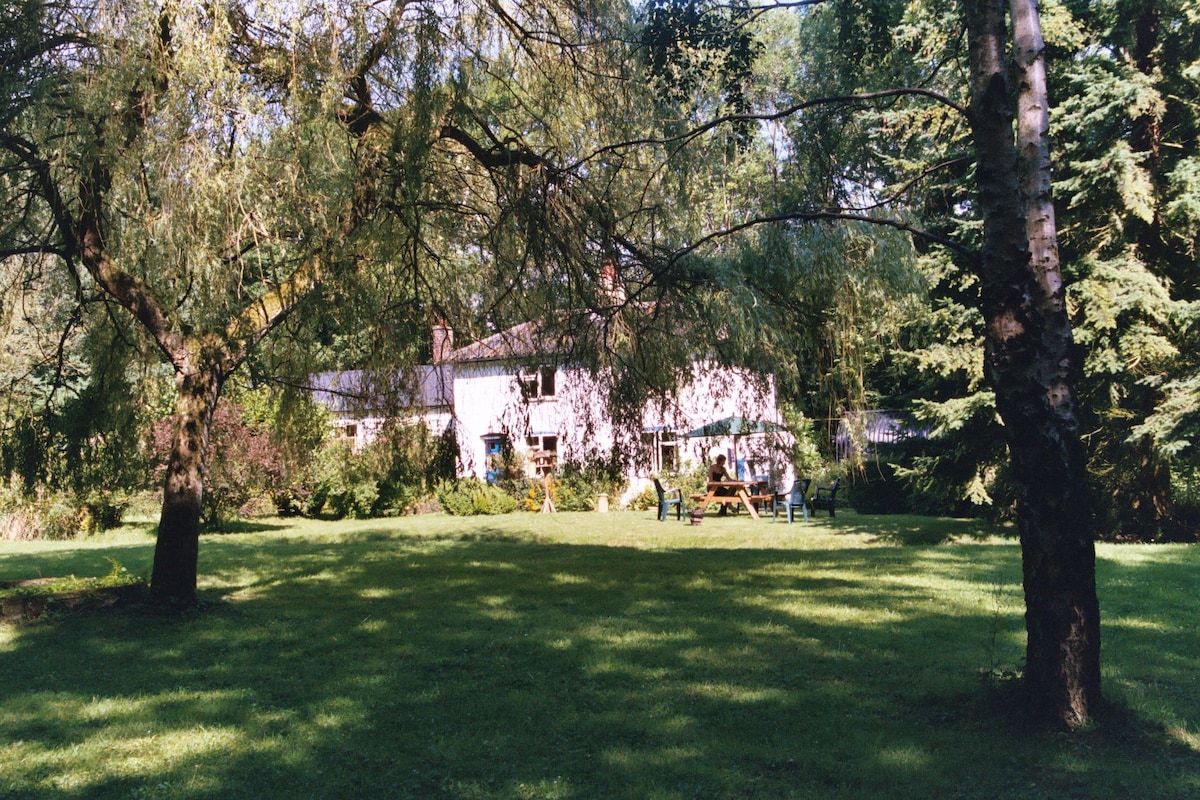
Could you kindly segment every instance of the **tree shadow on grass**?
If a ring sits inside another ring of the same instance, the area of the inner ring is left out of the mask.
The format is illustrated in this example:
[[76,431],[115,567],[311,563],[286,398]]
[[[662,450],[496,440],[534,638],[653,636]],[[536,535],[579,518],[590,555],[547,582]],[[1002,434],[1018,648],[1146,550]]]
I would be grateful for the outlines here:
[[205,592],[205,611],[174,620],[130,612],[73,619],[20,632],[5,642],[6,677],[0,688],[0,722],[9,757],[0,768],[0,796],[40,798],[160,797],[635,798],[870,798],[1189,797],[1197,790],[1198,754],[1156,721],[1127,719],[1070,737],[1025,727],[1005,686],[982,685],[975,676],[992,639],[1012,648],[1022,626],[1018,610],[996,610],[961,585],[1011,585],[1020,579],[1012,548],[888,549],[869,551],[642,550],[520,542],[483,532],[475,538],[385,541],[374,538],[317,546],[228,544],[208,569],[228,587]]
[[821,517],[820,521],[844,533],[866,534],[871,536],[873,541],[882,541],[907,547],[931,547],[956,542],[980,542],[995,538],[998,534],[1016,536],[1015,530],[1005,526],[983,520],[925,517],[906,515],[870,514],[844,514],[839,517],[827,520]]
[[254,533],[289,530],[292,526],[288,523],[278,522],[271,522],[255,519],[235,519],[226,520],[203,526],[202,535],[213,536]]

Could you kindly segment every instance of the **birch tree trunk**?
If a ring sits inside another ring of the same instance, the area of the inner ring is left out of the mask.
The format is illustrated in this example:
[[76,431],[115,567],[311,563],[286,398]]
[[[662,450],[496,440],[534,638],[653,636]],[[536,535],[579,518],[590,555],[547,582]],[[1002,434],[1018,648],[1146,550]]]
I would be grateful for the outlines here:
[[984,224],[984,242],[978,269],[986,330],[985,370],[1003,420],[1018,490],[1017,517],[1022,546],[1027,638],[1025,685],[1033,709],[1072,729],[1086,722],[1101,700],[1099,658],[1100,635],[1092,519],[1086,488],[1086,455],[1080,439],[1076,397],[1078,363],[1064,300],[1050,187],[1047,103],[1040,28],[1035,0],[1011,0],[1018,107],[1015,137],[1011,101],[1014,94],[1006,57],[1005,13],[1002,0],[970,0],[966,3],[972,72],[972,130],[977,158],[979,201]]

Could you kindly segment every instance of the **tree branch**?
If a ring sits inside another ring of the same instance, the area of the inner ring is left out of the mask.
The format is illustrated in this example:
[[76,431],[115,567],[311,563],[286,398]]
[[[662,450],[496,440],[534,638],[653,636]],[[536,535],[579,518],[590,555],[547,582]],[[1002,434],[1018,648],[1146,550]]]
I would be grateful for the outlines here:
[[802,111],[827,105],[862,103],[907,96],[924,97],[945,105],[963,116],[967,120],[971,119],[970,110],[946,96],[928,89],[917,87],[902,87],[872,92],[826,97],[800,102],[775,112],[726,114],[719,116],[675,136],[657,138],[649,137],[611,144],[593,151],[565,169],[571,170],[606,153],[619,153],[635,147],[686,144],[708,132],[724,125],[742,122],[774,122],[785,119]]
[[888,227],[899,230],[954,251],[974,262],[980,257],[978,253],[951,239],[896,219],[870,216],[865,214],[836,210],[818,210],[806,212],[797,211],[755,218],[706,235],[671,254],[668,263],[676,263],[685,256],[713,241],[724,238],[760,225],[784,222],[812,222],[830,220],[860,222]]
[[546,168],[556,173],[561,171],[553,166],[546,158],[526,148],[520,147],[516,148],[503,146],[499,144],[487,149],[463,130],[453,125],[445,125],[440,130],[439,137],[457,142],[465,147],[472,156],[485,168],[495,169],[507,166],[525,166],[533,168]]

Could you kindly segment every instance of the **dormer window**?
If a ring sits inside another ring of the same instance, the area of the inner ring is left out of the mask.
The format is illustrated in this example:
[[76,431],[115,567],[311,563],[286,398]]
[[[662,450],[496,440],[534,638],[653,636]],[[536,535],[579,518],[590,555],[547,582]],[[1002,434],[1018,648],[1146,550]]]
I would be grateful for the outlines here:
[[540,366],[535,368],[522,370],[517,377],[523,396],[528,399],[555,397],[556,391],[556,368],[552,366]]

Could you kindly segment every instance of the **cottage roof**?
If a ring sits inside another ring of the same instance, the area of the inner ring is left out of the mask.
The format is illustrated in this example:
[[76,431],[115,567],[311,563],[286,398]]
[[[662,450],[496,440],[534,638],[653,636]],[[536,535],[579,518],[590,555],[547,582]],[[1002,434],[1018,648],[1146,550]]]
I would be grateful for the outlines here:
[[448,365],[422,365],[404,370],[376,371],[353,370],[319,373],[311,377],[310,384],[314,399],[337,413],[444,407],[453,406],[453,367]]
[[479,341],[455,350],[449,355],[448,360],[458,363],[488,361],[533,359],[564,352],[568,344],[561,336],[557,337],[548,333],[539,322],[525,322],[487,337]]

